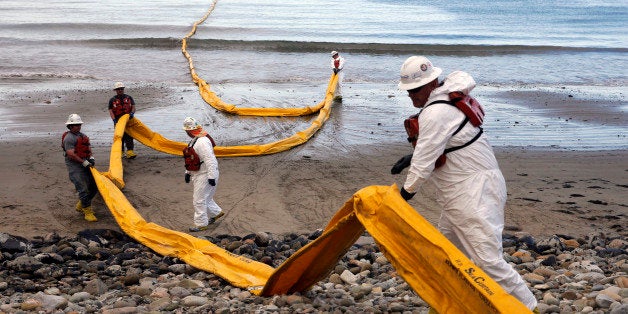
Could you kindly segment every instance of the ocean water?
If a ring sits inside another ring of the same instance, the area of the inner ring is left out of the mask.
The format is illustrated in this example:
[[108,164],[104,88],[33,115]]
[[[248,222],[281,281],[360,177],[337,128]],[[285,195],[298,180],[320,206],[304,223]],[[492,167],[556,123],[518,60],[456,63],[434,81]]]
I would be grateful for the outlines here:
[[[197,72],[225,101],[244,106],[297,106],[321,101],[329,73],[329,51],[339,49],[347,61],[343,105],[333,111],[328,130],[323,129],[318,140],[324,144],[331,137],[343,136],[343,146],[385,141],[405,146],[402,119],[416,111],[402,92],[396,89],[399,69],[406,57],[417,54],[426,55],[446,73],[459,69],[471,73],[479,84],[474,92],[483,104],[489,117],[486,129],[494,145],[588,150],[628,148],[625,96],[628,92],[628,4],[620,1],[415,1],[381,0],[307,1],[285,0],[232,0],[217,2],[214,10],[188,43]],[[142,121],[160,133],[178,132],[182,116],[197,114],[216,123],[223,131],[223,145],[269,142],[308,125],[308,119],[243,119],[220,114],[203,104],[190,78],[187,62],[181,53],[181,40],[212,5],[212,1],[92,1],[0,1],[0,102],[6,94],[41,89],[107,89],[115,81],[123,81],[131,88],[156,83],[176,87],[184,103],[144,111],[138,106]],[[507,91],[535,91],[545,94],[572,95],[585,113],[594,108],[618,115],[610,122],[600,122],[593,119],[570,119],[551,110],[530,110],[539,107],[535,98],[512,100]],[[3,132],[11,133],[11,121],[0,117]],[[103,131],[111,127],[106,115],[100,127]]]

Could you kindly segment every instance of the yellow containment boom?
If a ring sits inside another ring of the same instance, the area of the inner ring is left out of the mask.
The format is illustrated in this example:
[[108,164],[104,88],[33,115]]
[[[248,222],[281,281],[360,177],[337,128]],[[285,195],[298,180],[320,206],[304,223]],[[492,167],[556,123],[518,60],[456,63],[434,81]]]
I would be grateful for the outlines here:
[[376,186],[368,187],[355,194],[353,207],[357,218],[373,237],[383,253],[399,273],[420,297],[440,313],[532,313],[529,309],[514,297],[509,294],[498,284],[470,260],[433,226],[402,198],[396,185],[390,187]]
[[[255,156],[259,155],[272,154],[288,150],[294,147],[305,143],[316,133],[329,118],[333,102],[333,94],[337,80],[337,75],[332,75],[329,82],[323,107],[319,112],[318,116],[314,119],[309,127],[281,140],[265,144],[255,145],[225,146],[218,146],[214,147],[214,151],[217,157]],[[174,155],[182,156],[182,150],[186,147],[187,143],[172,141],[153,131],[142,123],[137,117],[126,121],[126,133],[143,144],[158,151]],[[118,125],[125,123],[119,120]],[[112,147],[112,153],[116,147]],[[210,134],[212,130],[207,130]]]
[[[168,229],[153,223],[146,222],[130,203],[113,182],[94,168],[90,168],[101,195],[106,204],[122,230],[128,235],[161,255],[177,257],[194,267],[213,273],[226,280],[234,286],[246,288],[263,286],[274,270],[271,266],[233,254],[206,240],[200,239],[188,234]],[[252,293],[260,293],[253,290]]]
[[358,191],[334,216],[320,237],[302,248],[277,268],[264,287],[262,295],[286,294],[305,290],[326,277],[334,268],[339,260],[362,233],[366,229],[373,237],[381,250],[398,272],[419,296],[440,313],[532,313],[527,307],[508,293],[471,261],[401,197],[397,185],[391,186],[371,186]]
[[[215,7],[217,0],[214,0],[211,6],[203,17],[194,23],[192,29],[182,40],[182,53],[188,61],[189,65],[190,74],[194,83],[198,86],[199,92],[202,98],[210,105],[216,109],[225,112],[236,115],[259,116],[301,116],[314,114],[326,106],[326,101],[321,102],[314,106],[308,106],[297,108],[266,108],[236,107],[235,105],[224,102],[213,92],[212,92],[208,83],[197,75],[191,55],[187,52],[187,42],[196,32],[198,25],[202,24],[209,16]],[[328,87],[328,92],[334,93],[337,84],[333,84],[330,91]],[[337,82],[336,74],[332,74],[332,81]],[[245,155],[232,155],[235,156],[247,156]]]
[[123,178],[122,153],[122,138],[125,132],[126,125],[130,115],[126,114],[120,117],[115,125],[113,143],[111,148],[109,165],[110,165],[109,171],[103,174],[113,182],[119,189],[123,189],[125,185]]
[[115,219],[126,234],[160,254],[167,256],[175,256],[192,266],[212,273],[226,280],[231,284],[265,296],[305,291],[330,273],[341,258],[366,229],[373,237],[387,258],[418,295],[440,313],[531,313],[523,304],[507,293],[478,267],[474,264],[407,203],[401,197],[396,186],[371,186],[358,191],[336,214],[329,223],[320,237],[303,247],[276,269],[268,265],[229,252],[206,240],[146,222],[112,181],[95,169],[91,168],[100,193]]

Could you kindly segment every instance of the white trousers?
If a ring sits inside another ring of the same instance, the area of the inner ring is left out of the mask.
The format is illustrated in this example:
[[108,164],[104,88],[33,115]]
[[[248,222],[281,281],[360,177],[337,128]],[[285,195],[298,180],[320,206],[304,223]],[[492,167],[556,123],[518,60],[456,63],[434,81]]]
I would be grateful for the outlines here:
[[497,172],[486,171],[478,173],[471,181],[474,185],[458,191],[444,205],[444,209],[439,222],[439,228],[442,234],[446,237],[459,249],[507,292],[515,297],[531,310],[537,306],[537,301],[517,271],[503,259],[502,234],[504,223],[504,215],[503,210],[506,200],[506,191],[503,176]]
[[190,177],[194,188],[193,196],[194,216],[193,222],[197,226],[204,226],[208,225],[209,217],[214,217],[219,214],[222,210],[219,206],[213,199],[218,183],[218,178],[216,178],[216,185],[214,186],[209,185],[207,175],[199,174],[195,174]]
[[334,97],[342,97],[342,83],[344,76],[344,71],[341,70],[337,75],[338,76],[337,85],[334,95]]

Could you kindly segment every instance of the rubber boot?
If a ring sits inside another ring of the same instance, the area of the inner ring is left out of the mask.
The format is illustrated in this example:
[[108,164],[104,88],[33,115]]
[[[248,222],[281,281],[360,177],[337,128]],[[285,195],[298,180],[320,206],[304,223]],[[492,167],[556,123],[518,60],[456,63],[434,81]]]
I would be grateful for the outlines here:
[[137,155],[132,151],[134,150],[127,150],[126,155],[126,156],[128,159],[132,159],[136,158]]
[[75,206],[76,211],[79,212],[83,212],[82,202],[79,200]]
[[91,206],[90,206],[83,208],[84,218],[86,221],[93,222],[97,221],[97,218],[96,218],[92,209]]

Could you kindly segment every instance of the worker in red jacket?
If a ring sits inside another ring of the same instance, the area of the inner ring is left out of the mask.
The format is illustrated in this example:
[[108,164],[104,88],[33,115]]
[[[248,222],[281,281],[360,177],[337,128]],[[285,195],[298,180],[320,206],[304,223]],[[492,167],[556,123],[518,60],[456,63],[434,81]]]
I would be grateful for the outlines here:
[[[125,114],[129,114],[131,120],[134,116],[135,110],[135,104],[132,97],[124,93],[125,85],[121,82],[116,82],[114,85],[114,90],[117,94],[109,100],[108,109],[115,126],[117,123],[119,118]],[[125,132],[122,139],[122,150],[123,156],[130,159],[134,159],[137,155],[133,152],[134,146],[134,142],[132,137]],[[126,147],[126,155],[125,152],[125,145]]]
[[78,212],[83,213],[86,221],[93,222],[97,221],[91,206],[92,200],[98,192],[97,187],[90,169],[89,168],[94,166],[95,162],[88,137],[80,131],[83,123],[81,117],[77,114],[70,114],[65,124],[68,130],[62,136],[61,140],[65,158],[65,163],[68,170],[70,180],[73,183],[78,194],[79,200],[76,204],[75,208]]

